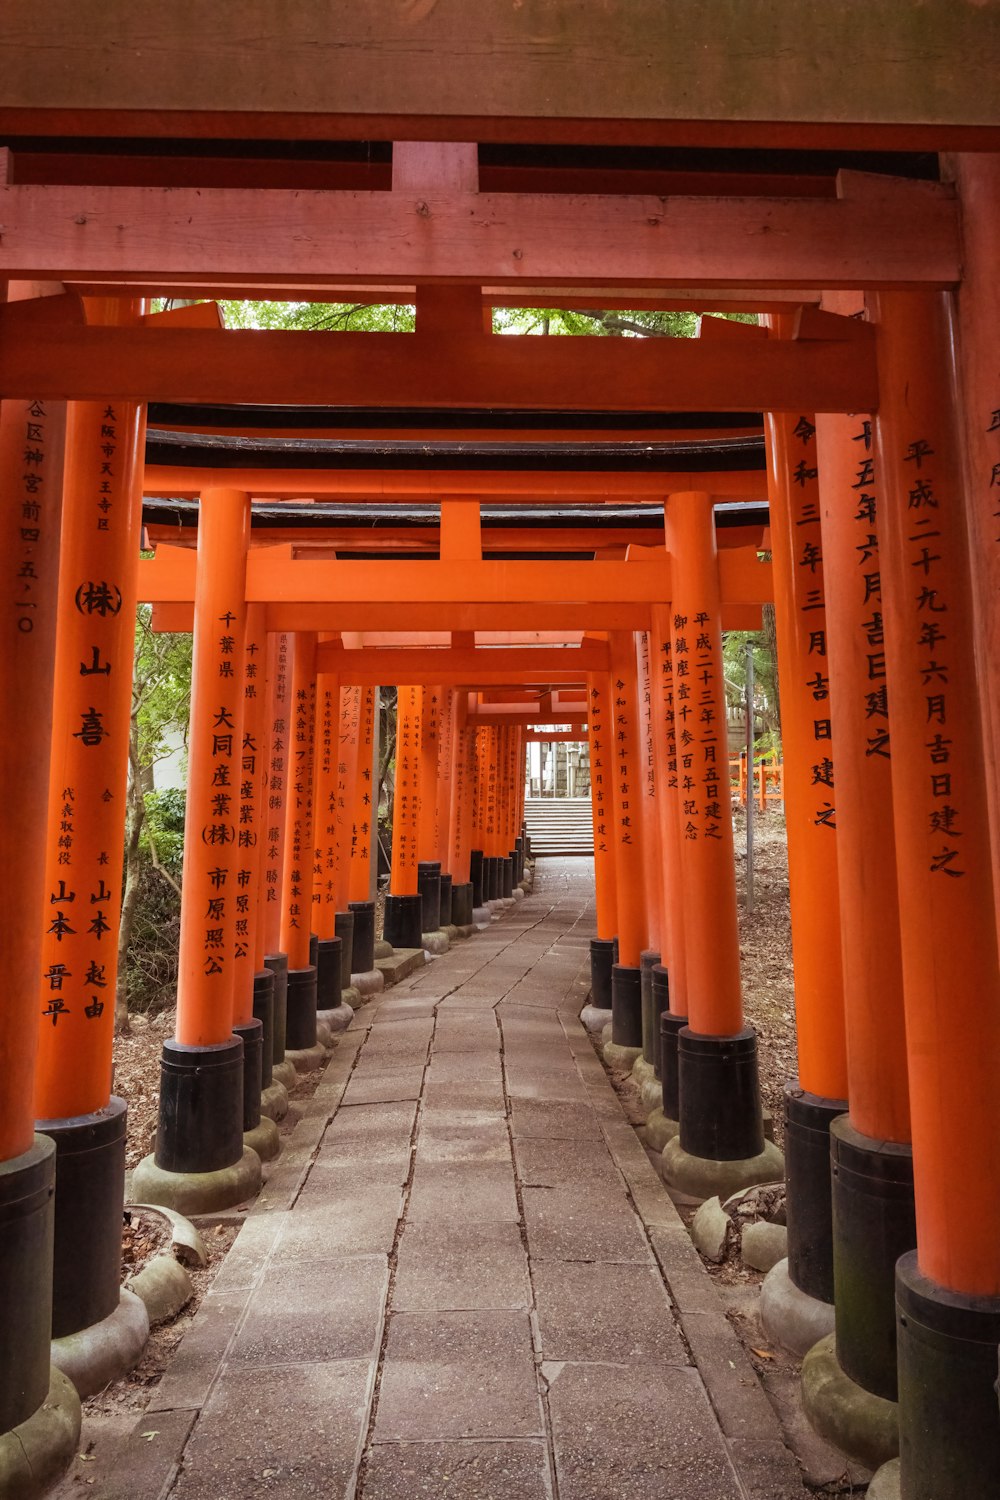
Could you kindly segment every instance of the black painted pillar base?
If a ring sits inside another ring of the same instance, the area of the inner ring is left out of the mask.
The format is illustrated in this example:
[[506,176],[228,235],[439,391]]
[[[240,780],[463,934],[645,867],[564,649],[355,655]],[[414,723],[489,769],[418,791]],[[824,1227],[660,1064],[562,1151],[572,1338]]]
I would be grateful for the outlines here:
[[595,938],[590,940],[591,987],[591,1003],[597,1008],[610,1010],[612,1006],[612,971],[614,960],[614,940]]
[[615,963],[612,969],[612,1042],[620,1046],[640,1049],[642,1043],[641,980],[639,967]]
[[903,1497],[907,1500],[971,1500],[1000,1494],[1000,1424],[997,1407],[997,1353],[1000,1342],[1000,1297],[976,1297],[948,1291],[920,1273],[914,1252],[908,1252],[897,1262],[896,1284],[900,1453]]
[[871,1139],[855,1129],[845,1114],[830,1125],[830,1161],[832,1184],[832,1230],[837,1360],[846,1375],[863,1389],[892,1402],[898,1399],[895,1292],[897,1260],[916,1246],[912,1147],[908,1145]]
[[480,908],[485,904],[484,881],[484,856],[482,850],[473,849],[470,853],[470,878],[473,888],[473,904],[475,908]]
[[120,1302],[122,1221],[123,1217],[127,1112],[125,1100],[112,1096],[106,1109],[78,1117],[36,1121],[37,1130],[54,1140],[57,1186],[55,1198],[52,1279],[52,1338],[63,1338],[104,1320],[116,1310]]
[[502,880],[501,895],[502,899],[512,899],[514,884],[514,860],[509,854],[499,860],[500,872]]
[[348,902],[348,910],[353,914],[354,920],[352,961],[352,972],[361,973],[368,973],[375,968],[375,903],[370,901]]
[[243,1044],[243,1101],[242,1128],[244,1133],[254,1130],[261,1124],[261,1114],[263,1027],[259,1020],[255,1019],[246,1024],[234,1027],[234,1034],[240,1038]]
[[338,935],[332,938],[321,939],[318,946],[317,965],[317,1011],[321,1012],[338,1008],[343,1003],[342,962],[342,940]]
[[286,1048],[287,987],[288,961],[287,953],[280,952],[264,956],[264,966],[274,974],[273,1009],[273,1038],[272,1061],[275,1066],[283,1061]]
[[669,973],[666,966],[658,962],[653,966],[651,976],[651,1022],[653,1030],[653,1055],[654,1077],[662,1082],[661,1045],[662,1014],[669,1011],[670,990],[669,983]]
[[483,856],[482,867],[483,904],[488,904],[496,899],[496,863],[493,856]]
[[311,933],[309,945],[309,965],[315,967],[317,960],[319,938],[316,933]]
[[665,1118],[677,1122],[680,1116],[680,1104],[678,1050],[678,1039],[680,1031],[687,1027],[688,1018],[666,1010],[660,1017],[660,1054],[662,1105]]
[[832,1194],[830,1148],[830,1127],[846,1109],[846,1101],[818,1096],[801,1089],[793,1079],[786,1085],[784,1097],[786,1185],[789,1278],[798,1290],[829,1305],[834,1301]]
[[164,1041],[161,1058],[160,1103],[154,1162],[159,1169],[176,1173],[213,1172],[235,1165],[243,1156],[243,1043],[235,1036],[225,1042],[207,1046],[186,1046],[173,1039]]
[[422,948],[422,899],[419,894],[400,896],[389,894],[386,899],[384,918],[384,939],[395,949],[413,949]]
[[518,883],[523,879],[525,853],[523,836],[518,836],[515,840],[515,882]]
[[644,950],[640,955],[640,980],[643,1060],[648,1064],[653,1065],[655,1061],[655,1039],[658,1029],[654,1022],[652,1000],[652,976],[654,968],[661,960],[661,952],[654,950]]
[[37,1134],[29,1150],[14,1158],[0,1162],[0,1280],[3,1308],[0,1318],[0,1436],[28,1420],[46,1401],[50,1383],[50,1348],[52,1320],[52,1284],[56,1145],[49,1137]]
[[453,925],[461,927],[472,925],[473,919],[473,886],[471,881],[452,885],[451,898],[452,921]]
[[266,967],[253,975],[253,1016],[262,1024],[261,1071],[261,1088],[262,1092],[272,1085],[272,1076],[274,1036],[274,973]]
[[718,1037],[695,1033],[687,1025],[678,1032],[678,1065],[680,1148],[689,1155],[713,1161],[742,1160],[758,1156],[765,1150],[758,1070],[756,1033],[749,1028],[730,1036]]
[[300,969],[288,969],[286,1036],[286,1049],[290,1051],[302,1051],[315,1046],[317,1041],[316,1026],[317,1000],[317,970],[313,965]]
[[453,922],[452,909],[453,879],[450,873],[442,873],[440,877],[440,927],[444,928],[451,926]]
[[353,943],[355,919],[352,910],[335,913],[335,936],[341,940],[341,991],[351,986],[351,977],[354,970]]
[[439,861],[420,861],[417,867],[418,891],[422,901],[422,930],[429,933],[438,931],[441,926],[441,866]]

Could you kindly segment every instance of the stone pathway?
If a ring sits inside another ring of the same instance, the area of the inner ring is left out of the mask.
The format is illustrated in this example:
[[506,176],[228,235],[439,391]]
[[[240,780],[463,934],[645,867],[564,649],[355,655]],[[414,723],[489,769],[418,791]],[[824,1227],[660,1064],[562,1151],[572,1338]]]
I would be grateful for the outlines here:
[[242,1500],[251,1495],[347,1497],[352,1500],[606,1500],[800,1500],[806,1492],[765,1397],[681,1224],[616,1098],[577,1016],[586,994],[593,907],[590,860],[540,861],[534,892],[486,931],[436,960],[359,1011],[118,1464],[104,1500]]

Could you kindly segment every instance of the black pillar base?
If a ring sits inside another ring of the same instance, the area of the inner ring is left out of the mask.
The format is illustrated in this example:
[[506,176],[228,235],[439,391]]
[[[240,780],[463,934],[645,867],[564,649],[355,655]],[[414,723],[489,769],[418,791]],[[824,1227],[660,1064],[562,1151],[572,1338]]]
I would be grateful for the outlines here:
[[483,906],[485,901],[484,886],[484,856],[482,850],[473,849],[470,853],[470,878],[473,888],[473,902],[475,909]]
[[513,898],[514,876],[514,862],[512,856],[501,857],[499,861],[502,884],[501,896],[505,899]]
[[332,938],[321,939],[318,946],[317,965],[317,1011],[324,1011],[338,1008],[343,1002],[342,959],[342,939],[336,936]]
[[288,960],[287,954],[279,952],[264,956],[264,966],[274,974],[273,1009],[273,1037],[272,1060],[275,1065],[280,1064],[284,1058],[286,1047],[287,988]]
[[652,977],[654,966],[660,963],[661,955],[658,950],[644,950],[640,955],[640,981],[643,1059],[647,1064],[655,1064],[655,1038],[659,1029],[654,1023],[652,999]]
[[368,901],[348,903],[348,908],[354,919],[352,961],[352,972],[367,973],[374,969],[375,963],[374,947],[375,943],[375,903]]
[[641,979],[639,967],[615,963],[612,969],[612,1043],[627,1047],[642,1047]]
[[274,1038],[274,990],[275,978],[272,971],[266,968],[255,972],[253,982],[253,1016],[262,1024],[261,1077],[262,1092],[272,1085],[272,1075]]
[[678,1033],[678,1062],[680,1147],[687,1154],[715,1161],[742,1160],[760,1155],[765,1148],[758,1073],[756,1032],[749,1028],[730,1036],[718,1037],[695,1033],[687,1025]]
[[311,933],[309,945],[309,965],[315,967],[317,960],[319,938],[316,933]]
[[113,1095],[105,1109],[79,1117],[36,1121],[36,1129],[55,1141],[57,1188],[55,1196],[52,1283],[52,1338],[62,1338],[98,1323],[115,1311],[120,1301],[122,1222],[124,1195],[127,1108],[125,1101]]
[[352,974],[354,970],[353,944],[355,919],[352,910],[335,913],[335,936],[341,940],[341,986],[342,990],[350,987]]
[[173,1039],[164,1041],[161,1058],[160,1102],[154,1161],[161,1170],[182,1173],[217,1171],[235,1164],[243,1155],[243,1043],[237,1036],[223,1043],[206,1046],[186,1046]]
[[423,930],[429,933],[439,930],[441,923],[441,866],[439,861],[420,861],[417,867],[418,891],[423,904],[422,913]]
[[525,856],[523,835],[515,838],[515,882],[518,883],[523,879],[524,871],[524,860]]
[[0,1162],[0,1281],[4,1307],[0,1320],[0,1435],[22,1424],[40,1408],[48,1395],[50,1380],[50,1344],[52,1333],[52,1283],[56,1146],[49,1137],[37,1135],[28,1151],[14,1158]]
[[654,1076],[662,1082],[661,1049],[661,1018],[669,1009],[670,992],[669,985],[669,975],[667,967],[658,962],[652,967],[651,982],[651,1021],[653,1029],[653,1054]]
[[484,905],[497,899],[497,883],[496,860],[491,856],[483,856],[483,893]]
[[451,898],[452,921],[454,925],[461,927],[471,925],[473,920],[473,886],[471,881],[452,885]]
[[832,1199],[830,1148],[830,1126],[846,1109],[846,1101],[817,1096],[801,1089],[794,1080],[786,1085],[784,1098],[787,1226],[788,1230],[788,1269],[792,1283],[807,1295],[829,1304],[834,1303]]
[[830,1125],[830,1156],[837,1360],[846,1375],[862,1388],[889,1401],[898,1400],[895,1309],[896,1262],[916,1245],[912,1148],[908,1145],[871,1139],[857,1131],[845,1114]]
[[614,961],[614,941],[607,939],[595,938],[590,941],[591,987],[591,1003],[597,1008],[610,1010],[612,1005],[612,969]]
[[1000,1298],[966,1296],[941,1287],[919,1272],[914,1251],[901,1256],[896,1269],[899,1416],[902,1493],[906,1500],[971,1500],[1000,1494],[1000,1425],[997,1408],[997,1351],[1000,1344]]
[[244,1061],[243,1072],[243,1133],[256,1129],[261,1121],[262,1064],[261,1059],[263,1044],[263,1026],[259,1020],[254,1019],[250,1023],[233,1027],[234,1034],[242,1040]]
[[422,948],[422,900],[419,894],[400,896],[389,894],[386,899],[384,918],[384,939],[395,949],[413,949]]
[[440,924],[442,928],[452,925],[453,919],[452,910],[453,883],[451,874],[442,873],[440,877]]
[[311,966],[301,969],[288,969],[287,1001],[286,1050],[304,1051],[316,1045],[317,969]]
[[680,1116],[678,1050],[678,1039],[680,1031],[687,1027],[687,1017],[665,1010],[660,1018],[660,1060],[662,1101],[663,1113],[668,1120],[678,1121]]

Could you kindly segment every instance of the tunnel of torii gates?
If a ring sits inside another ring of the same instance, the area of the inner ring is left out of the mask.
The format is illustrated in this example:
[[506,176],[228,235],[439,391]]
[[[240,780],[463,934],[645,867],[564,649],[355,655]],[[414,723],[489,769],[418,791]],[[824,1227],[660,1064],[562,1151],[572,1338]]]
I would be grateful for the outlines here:
[[[755,168],[627,171],[496,161],[463,143],[399,140],[387,154],[322,162],[219,161],[17,142],[31,105],[12,116],[0,249],[0,437],[6,726],[0,745],[10,860],[0,952],[7,984],[0,1012],[0,1435],[20,1430],[66,1392],[54,1364],[95,1327],[134,1360],[145,1335],[132,1297],[118,1288],[126,1106],[110,1092],[134,608],[151,602],[157,627],[195,634],[176,1036],[164,1045],[156,1149],[135,1172],[135,1197],[196,1212],[246,1200],[257,1188],[293,1071],[315,1064],[328,1031],[378,983],[372,898],[375,705],[379,686],[399,686],[392,863],[383,942],[417,953],[476,926],[525,879],[522,803],[525,739],[557,724],[590,738],[595,842],[594,1025],[609,1019],[608,1055],[646,1080],[665,1182],[690,1201],[780,1175],[783,1161],[764,1133],[754,1037],[742,1009],[721,651],[723,629],[754,627],[774,599],[781,689],[799,1067],[785,1095],[789,1256],[766,1281],[761,1306],[771,1336],[804,1353],[809,1415],[834,1436],[845,1387],[898,1437],[907,1500],[962,1500],[1000,1490],[997,1354],[1000,1332],[1000,1006],[995,892],[1000,388],[995,356],[1000,157],[962,152],[962,136],[896,128],[897,172],[802,167],[777,181]],[[147,297],[284,297],[416,303],[413,335],[226,331],[212,302],[150,313]],[[698,339],[497,338],[489,330],[493,306],[595,306],[757,312],[757,326],[703,318]],[[908,151],[956,146],[946,182],[914,175]]]

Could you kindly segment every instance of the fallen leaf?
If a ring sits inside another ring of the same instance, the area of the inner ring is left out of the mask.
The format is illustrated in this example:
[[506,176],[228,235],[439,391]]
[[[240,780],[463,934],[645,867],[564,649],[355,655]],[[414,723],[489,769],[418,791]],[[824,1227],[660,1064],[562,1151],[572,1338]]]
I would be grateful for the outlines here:
[[158,1434],[158,1430],[149,1430],[141,1434],[141,1436],[148,1441],[152,1441]]
[[768,1360],[772,1360],[774,1357],[772,1353],[762,1349],[755,1348],[751,1346],[751,1352],[761,1358]]

